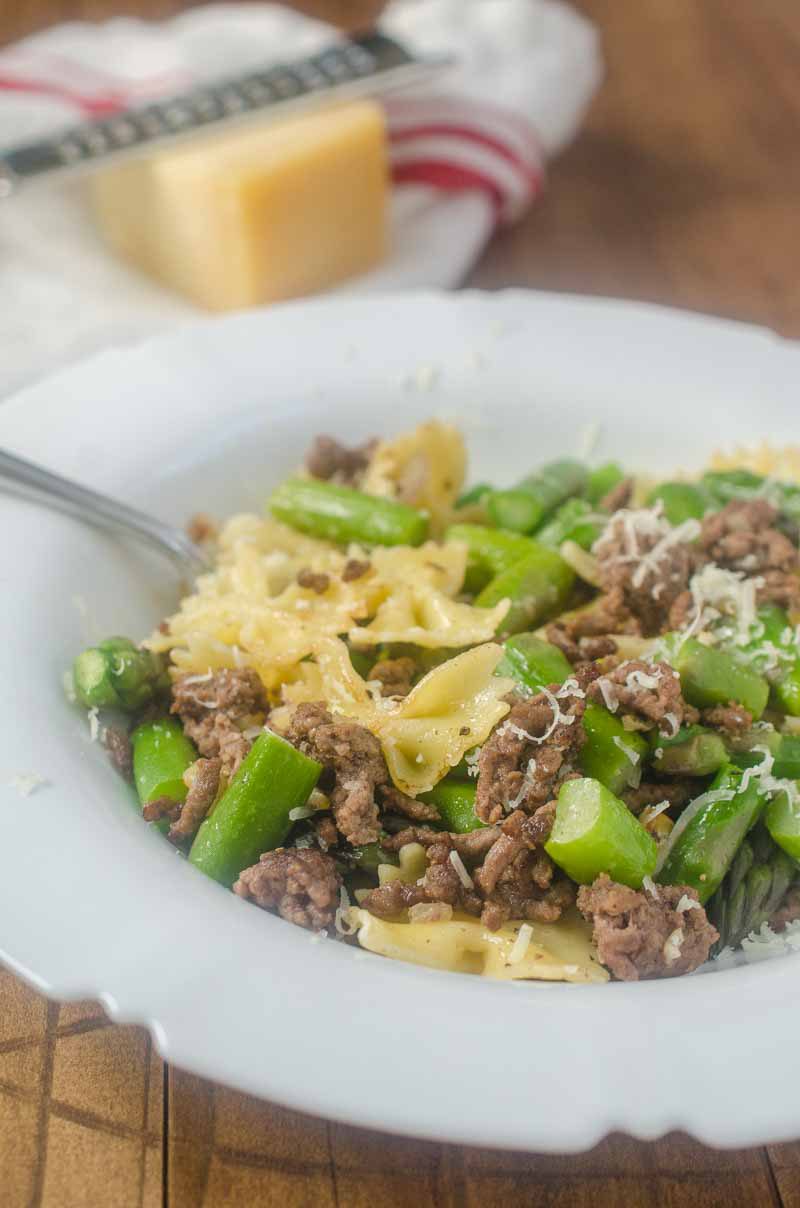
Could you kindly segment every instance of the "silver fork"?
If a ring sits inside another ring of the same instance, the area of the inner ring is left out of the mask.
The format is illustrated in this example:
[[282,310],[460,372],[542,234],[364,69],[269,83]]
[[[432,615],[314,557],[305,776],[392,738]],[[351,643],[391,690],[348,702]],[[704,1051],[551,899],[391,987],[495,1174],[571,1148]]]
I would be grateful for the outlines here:
[[119,536],[134,537],[168,556],[185,572],[193,578],[210,569],[210,563],[203,551],[181,530],[6,451],[0,449],[0,487],[11,488],[12,492],[60,511]]

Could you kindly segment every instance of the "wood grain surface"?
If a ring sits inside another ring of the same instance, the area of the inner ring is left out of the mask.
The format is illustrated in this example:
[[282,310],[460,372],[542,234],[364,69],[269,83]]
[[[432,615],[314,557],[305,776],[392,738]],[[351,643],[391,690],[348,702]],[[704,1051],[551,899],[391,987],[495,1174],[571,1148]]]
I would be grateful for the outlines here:
[[[300,1116],[163,1066],[142,1029],[111,1026],[97,1005],[52,1005],[10,975],[0,973],[0,1205],[4,1208],[157,1208],[213,1208],[234,1203],[256,1208],[404,1206],[411,1208],[496,1208],[513,1205],[703,1208],[778,1205],[800,1208],[800,1143],[731,1153],[713,1152],[680,1135],[645,1145],[614,1135],[587,1154],[567,1157],[512,1154],[403,1140]],[[800,5],[786,0],[580,0],[580,6],[602,28],[608,79],[579,140],[552,169],[549,192],[524,221],[496,238],[471,278],[479,286],[525,285],[641,298],[740,317],[800,336],[797,197],[800,190]],[[59,18],[132,12],[159,17],[182,6],[169,0],[0,0],[0,45]],[[306,0],[306,6],[357,24],[376,5],[370,0]]]

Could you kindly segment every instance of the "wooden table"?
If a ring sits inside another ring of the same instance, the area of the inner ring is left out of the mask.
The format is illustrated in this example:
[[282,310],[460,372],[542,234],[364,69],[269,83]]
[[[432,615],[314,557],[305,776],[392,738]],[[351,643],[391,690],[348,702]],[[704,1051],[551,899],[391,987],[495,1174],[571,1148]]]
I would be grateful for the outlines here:
[[[237,1203],[252,1207],[412,1205],[416,1208],[517,1205],[580,1206],[800,1206],[800,1143],[721,1154],[677,1135],[647,1146],[614,1136],[586,1155],[566,1158],[511,1154],[402,1140],[300,1116],[164,1067],[141,1028],[112,1027],[96,1005],[52,1005],[8,974],[0,974],[0,1203],[6,1208],[43,1204],[51,1208],[153,1208],[163,1201],[180,1208]],[[552,170],[549,193],[524,222],[496,239],[471,278],[479,286],[526,285],[642,298],[741,317],[800,336],[798,241],[800,78],[800,8],[789,0],[581,0],[581,6],[603,29],[609,78],[580,139]],[[123,9],[114,0],[12,0],[0,9],[0,43],[67,14],[100,16]],[[156,16],[178,6],[167,0],[140,0],[132,8]]]

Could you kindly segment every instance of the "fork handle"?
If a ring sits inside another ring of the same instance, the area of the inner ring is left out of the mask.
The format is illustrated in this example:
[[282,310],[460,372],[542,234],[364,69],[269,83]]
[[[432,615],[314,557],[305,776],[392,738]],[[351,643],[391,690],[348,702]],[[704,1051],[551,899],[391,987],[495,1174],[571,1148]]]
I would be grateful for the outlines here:
[[0,450],[0,480],[20,488],[24,496],[120,536],[135,537],[178,561],[195,576],[209,569],[209,563],[203,552],[179,529],[4,450]]

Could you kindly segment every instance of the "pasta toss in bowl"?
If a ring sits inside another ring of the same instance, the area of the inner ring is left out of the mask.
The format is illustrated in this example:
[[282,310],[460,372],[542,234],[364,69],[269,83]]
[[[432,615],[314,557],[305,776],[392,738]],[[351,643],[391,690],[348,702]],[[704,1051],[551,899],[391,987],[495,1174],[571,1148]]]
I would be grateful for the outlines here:
[[769,475],[767,450],[723,462],[696,477],[647,482],[612,462],[592,466],[571,457],[547,461],[511,487],[465,486],[466,450],[457,427],[434,418],[403,435],[348,448],[327,436],[315,439],[303,468],[272,491],[264,515],[236,514],[219,531],[207,519],[195,526],[213,553],[214,567],[144,642],[113,636],[79,653],[69,678],[70,693],[95,719],[116,765],[136,791],[144,818],[198,870],[248,902],[305,929],[395,960],[501,980],[630,981],[687,974],[735,949],[781,936],[790,944],[800,931],[800,575],[800,484]]

